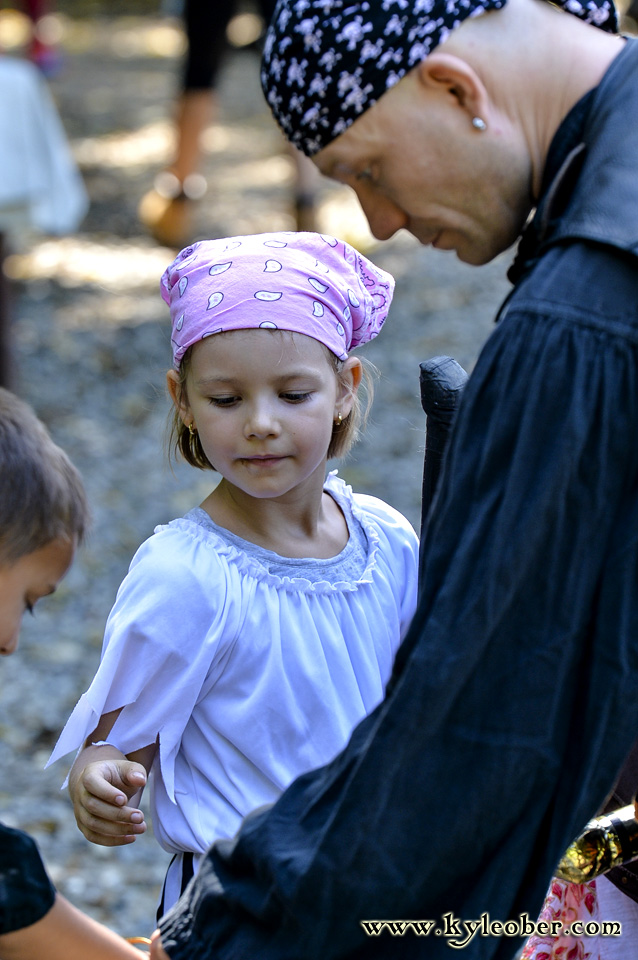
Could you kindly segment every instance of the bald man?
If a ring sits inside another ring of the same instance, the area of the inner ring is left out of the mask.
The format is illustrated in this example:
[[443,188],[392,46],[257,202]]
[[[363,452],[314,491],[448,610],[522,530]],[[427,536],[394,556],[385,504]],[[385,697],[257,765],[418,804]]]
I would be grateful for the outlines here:
[[[552,872],[565,847],[606,800],[638,730],[638,42],[619,37],[610,2],[568,0],[564,11],[542,0],[279,0],[265,49],[261,84],[271,108],[286,135],[326,174],[354,188],[375,235],[382,240],[405,227],[423,243],[453,251],[468,264],[486,263],[519,239],[517,256],[509,274],[513,288],[462,395],[424,545],[425,572],[419,609],[399,653],[383,704],[358,727],[346,749],[329,765],[296,781],[273,807],[249,818],[235,840],[214,846],[181,903],[163,920],[153,956],[182,960],[335,960],[341,958],[448,958],[451,945],[463,949],[463,957],[510,960],[536,915]],[[375,922],[415,920],[413,925],[377,926]]]

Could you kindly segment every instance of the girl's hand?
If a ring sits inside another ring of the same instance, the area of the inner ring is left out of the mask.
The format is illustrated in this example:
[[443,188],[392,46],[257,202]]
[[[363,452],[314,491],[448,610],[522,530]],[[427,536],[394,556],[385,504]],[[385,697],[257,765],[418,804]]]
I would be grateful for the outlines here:
[[151,960],[170,960],[169,955],[164,950],[161,945],[160,932],[158,928],[151,936],[151,941],[150,956]]
[[110,846],[130,844],[147,829],[142,811],[127,802],[140,792],[146,783],[147,775],[143,765],[130,760],[110,757],[87,763],[76,778],[71,781],[69,787],[77,823],[80,830],[89,841],[101,845]]

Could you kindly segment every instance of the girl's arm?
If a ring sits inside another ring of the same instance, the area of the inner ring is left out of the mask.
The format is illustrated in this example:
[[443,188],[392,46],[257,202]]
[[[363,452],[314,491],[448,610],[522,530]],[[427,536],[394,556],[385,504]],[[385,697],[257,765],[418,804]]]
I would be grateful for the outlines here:
[[143,954],[116,934],[77,909],[58,893],[52,908],[43,918],[30,926],[0,936],[0,959],[5,960],[92,960],[142,960]]
[[155,755],[156,743],[126,755],[110,744],[106,743],[95,746],[96,742],[106,740],[119,714],[119,710],[104,715],[73,764],[69,777],[69,790],[78,827],[88,840],[101,845],[112,846],[132,843],[138,835],[147,831],[143,813],[137,806]]

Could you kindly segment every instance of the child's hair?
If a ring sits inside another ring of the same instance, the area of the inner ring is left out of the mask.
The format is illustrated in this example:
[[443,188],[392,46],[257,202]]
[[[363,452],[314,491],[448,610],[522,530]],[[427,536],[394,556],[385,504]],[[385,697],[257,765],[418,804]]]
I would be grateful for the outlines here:
[[[331,440],[328,450],[328,459],[345,457],[359,437],[367,419],[373,398],[373,379],[376,375],[376,368],[367,360],[359,358],[363,368],[363,401],[360,395],[361,391],[354,395],[354,401],[350,413],[339,423],[334,423]],[[173,409],[169,422],[169,453],[182,458],[191,465],[200,469],[215,469],[206,456],[197,431],[191,432],[182,420],[177,410]],[[187,350],[180,363],[178,371],[178,399],[188,399],[186,382],[190,368],[192,347]],[[344,362],[322,344],[328,362],[334,371],[336,376],[340,380]],[[284,331],[266,330],[269,335],[281,335]]]
[[59,538],[83,540],[88,526],[88,505],[82,478],[64,451],[53,442],[46,428],[27,404],[5,389],[0,388],[0,563],[12,563]]

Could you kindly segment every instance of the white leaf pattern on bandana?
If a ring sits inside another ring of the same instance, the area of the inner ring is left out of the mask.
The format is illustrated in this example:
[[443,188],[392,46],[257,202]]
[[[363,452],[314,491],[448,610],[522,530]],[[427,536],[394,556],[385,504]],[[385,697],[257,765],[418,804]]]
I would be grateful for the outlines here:
[[281,299],[283,293],[274,291],[258,291],[254,293],[254,297],[258,300],[266,302],[273,302]]

